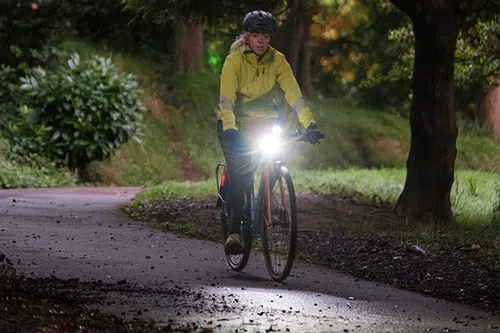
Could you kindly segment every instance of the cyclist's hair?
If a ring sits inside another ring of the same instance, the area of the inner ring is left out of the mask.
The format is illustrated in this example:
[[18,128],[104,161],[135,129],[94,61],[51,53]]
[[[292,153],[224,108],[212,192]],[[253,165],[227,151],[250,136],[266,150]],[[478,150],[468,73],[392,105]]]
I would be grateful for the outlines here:
[[249,32],[245,32],[238,36],[234,42],[232,44],[230,48],[230,52],[234,52],[240,49],[244,52],[247,41],[248,35],[250,34]]

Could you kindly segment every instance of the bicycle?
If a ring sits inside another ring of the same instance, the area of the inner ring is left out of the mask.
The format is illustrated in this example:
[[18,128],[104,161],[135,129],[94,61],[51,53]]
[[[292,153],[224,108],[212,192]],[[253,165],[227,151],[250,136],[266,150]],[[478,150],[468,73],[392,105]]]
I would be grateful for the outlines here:
[[[290,273],[295,257],[297,241],[297,215],[296,198],[292,178],[281,157],[280,151],[282,128],[275,125],[272,129],[272,135],[262,139],[263,145],[259,151],[263,158],[261,164],[252,170],[254,175],[259,166],[262,170],[259,188],[256,200],[254,190],[254,181],[252,177],[251,186],[245,193],[244,217],[241,223],[240,234],[244,249],[243,254],[234,255],[226,254],[226,258],[229,265],[234,271],[240,271],[244,269],[249,259],[253,240],[258,238],[257,234],[261,235],[263,253],[267,270],[272,279],[280,282],[286,279]],[[227,164],[219,163],[216,168],[216,178],[218,198],[217,205],[221,212],[222,235],[224,241],[228,235],[229,222],[232,218],[232,210],[227,204],[224,191],[226,184],[226,178]],[[305,135],[299,135],[297,130],[292,137],[292,141],[306,141],[313,144],[318,143],[325,136],[315,128],[308,130]],[[222,171],[219,177],[221,167]]]

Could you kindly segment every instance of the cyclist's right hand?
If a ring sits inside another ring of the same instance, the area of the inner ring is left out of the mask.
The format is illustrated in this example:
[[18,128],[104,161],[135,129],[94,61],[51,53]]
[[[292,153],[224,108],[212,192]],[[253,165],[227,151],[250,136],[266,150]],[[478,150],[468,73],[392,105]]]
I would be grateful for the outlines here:
[[319,144],[320,140],[324,138],[324,134],[318,130],[316,123],[311,123],[306,130],[303,140],[312,144]]

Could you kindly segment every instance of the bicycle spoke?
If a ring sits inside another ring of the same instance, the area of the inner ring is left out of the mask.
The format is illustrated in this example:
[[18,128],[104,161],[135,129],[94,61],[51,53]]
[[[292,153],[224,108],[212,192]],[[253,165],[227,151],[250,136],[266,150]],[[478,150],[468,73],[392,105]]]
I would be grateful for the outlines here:
[[[286,172],[287,180],[282,173],[270,183],[270,191],[265,193],[271,193],[271,198],[263,200],[260,213],[262,229],[264,227],[264,249],[266,256],[266,264],[272,276],[275,280],[283,280],[289,274],[295,253],[296,237],[296,217],[295,196],[291,179]],[[269,212],[271,217],[268,220]]]

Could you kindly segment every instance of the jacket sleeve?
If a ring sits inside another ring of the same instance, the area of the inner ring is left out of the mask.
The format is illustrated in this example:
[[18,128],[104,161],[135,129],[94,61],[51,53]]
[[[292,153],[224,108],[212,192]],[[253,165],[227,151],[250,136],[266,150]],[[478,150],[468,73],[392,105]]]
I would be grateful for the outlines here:
[[282,63],[278,71],[277,81],[285,94],[285,98],[287,102],[295,111],[297,113],[299,122],[306,128],[312,123],[315,123],[315,121],[311,111],[306,105],[298,84],[296,80],[290,65],[285,58],[284,58]]
[[237,129],[234,111],[234,106],[236,98],[236,93],[238,85],[238,75],[234,61],[229,57],[227,57],[224,63],[221,74],[220,90],[219,107],[217,113],[218,118],[222,121],[223,132],[229,129]]

